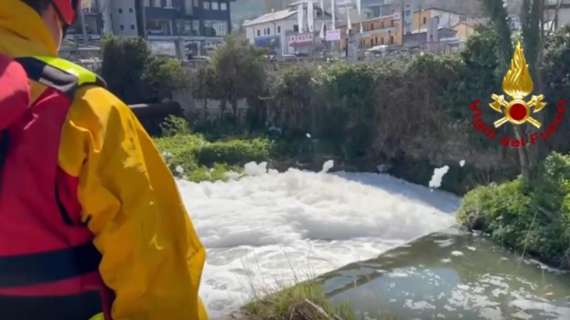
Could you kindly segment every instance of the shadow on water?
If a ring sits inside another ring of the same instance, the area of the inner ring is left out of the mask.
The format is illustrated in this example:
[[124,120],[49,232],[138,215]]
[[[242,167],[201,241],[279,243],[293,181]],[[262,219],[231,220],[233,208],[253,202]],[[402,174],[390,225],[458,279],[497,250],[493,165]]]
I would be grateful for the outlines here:
[[400,319],[570,319],[570,274],[549,268],[538,263],[520,258],[479,236],[454,229],[431,235],[403,247],[395,249],[374,260],[353,264],[319,278],[325,291],[335,304],[349,303],[356,313],[364,317],[382,314],[392,315]]

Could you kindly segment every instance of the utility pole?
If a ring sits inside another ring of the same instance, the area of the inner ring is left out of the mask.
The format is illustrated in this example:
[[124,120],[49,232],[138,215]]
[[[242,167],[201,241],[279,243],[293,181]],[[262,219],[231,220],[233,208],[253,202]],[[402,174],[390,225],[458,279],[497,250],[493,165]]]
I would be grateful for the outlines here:
[[400,0],[400,25],[402,41],[402,46],[405,34],[405,0]]

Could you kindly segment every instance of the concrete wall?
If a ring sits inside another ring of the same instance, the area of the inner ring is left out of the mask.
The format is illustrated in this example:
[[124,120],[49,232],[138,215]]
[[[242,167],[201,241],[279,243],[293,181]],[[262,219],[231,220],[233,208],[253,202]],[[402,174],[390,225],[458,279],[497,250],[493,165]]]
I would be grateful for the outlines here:
[[[184,116],[192,121],[213,121],[222,118],[222,104],[220,100],[206,99],[197,99],[193,97],[189,90],[185,89],[186,90],[179,90],[173,94],[173,100],[181,106]],[[244,119],[249,108],[248,102],[244,99],[238,102],[238,113],[240,118]],[[233,111],[230,104],[227,102],[225,112],[226,114],[231,115]]]
[[113,24],[112,25],[113,33],[117,35],[130,37],[134,37],[138,36],[137,17],[136,11],[135,0],[111,0],[109,6],[110,16]]

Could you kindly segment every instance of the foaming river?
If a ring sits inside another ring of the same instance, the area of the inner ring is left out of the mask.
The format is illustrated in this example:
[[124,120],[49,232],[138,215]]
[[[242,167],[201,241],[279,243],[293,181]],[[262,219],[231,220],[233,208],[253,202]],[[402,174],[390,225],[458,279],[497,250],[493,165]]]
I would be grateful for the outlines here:
[[265,165],[251,165],[246,166],[246,176],[229,182],[201,183],[179,182],[179,186],[198,232],[207,249],[208,258],[202,283],[201,294],[212,319],[216,319],[248,302],[253,298],[337,269],[354,262],[374,258],[387,251],[417,238],[449,227],[454,224],[453,214],[459,206],[460,199],[452,195],[405,182],[386,175],[362,173],[338,174],[306,172],[292,169],[284,173],[266,170]]

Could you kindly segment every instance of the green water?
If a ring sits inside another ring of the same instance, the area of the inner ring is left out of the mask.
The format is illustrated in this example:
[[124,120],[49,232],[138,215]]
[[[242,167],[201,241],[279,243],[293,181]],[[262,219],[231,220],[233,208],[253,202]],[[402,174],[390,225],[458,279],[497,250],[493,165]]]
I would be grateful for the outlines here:
[[335,304],[349,303],[361,319],[383,319],[378,315],[389,315],[396,319],[555,319],[570,320],[570,274],[549,268],[536,262],[520,258],[493,244],[482,237],[453,229],[447,232],[435,234],[419,240],[407,246],[390,251],[377,259],[354,264],[321,277],[323,287]]

